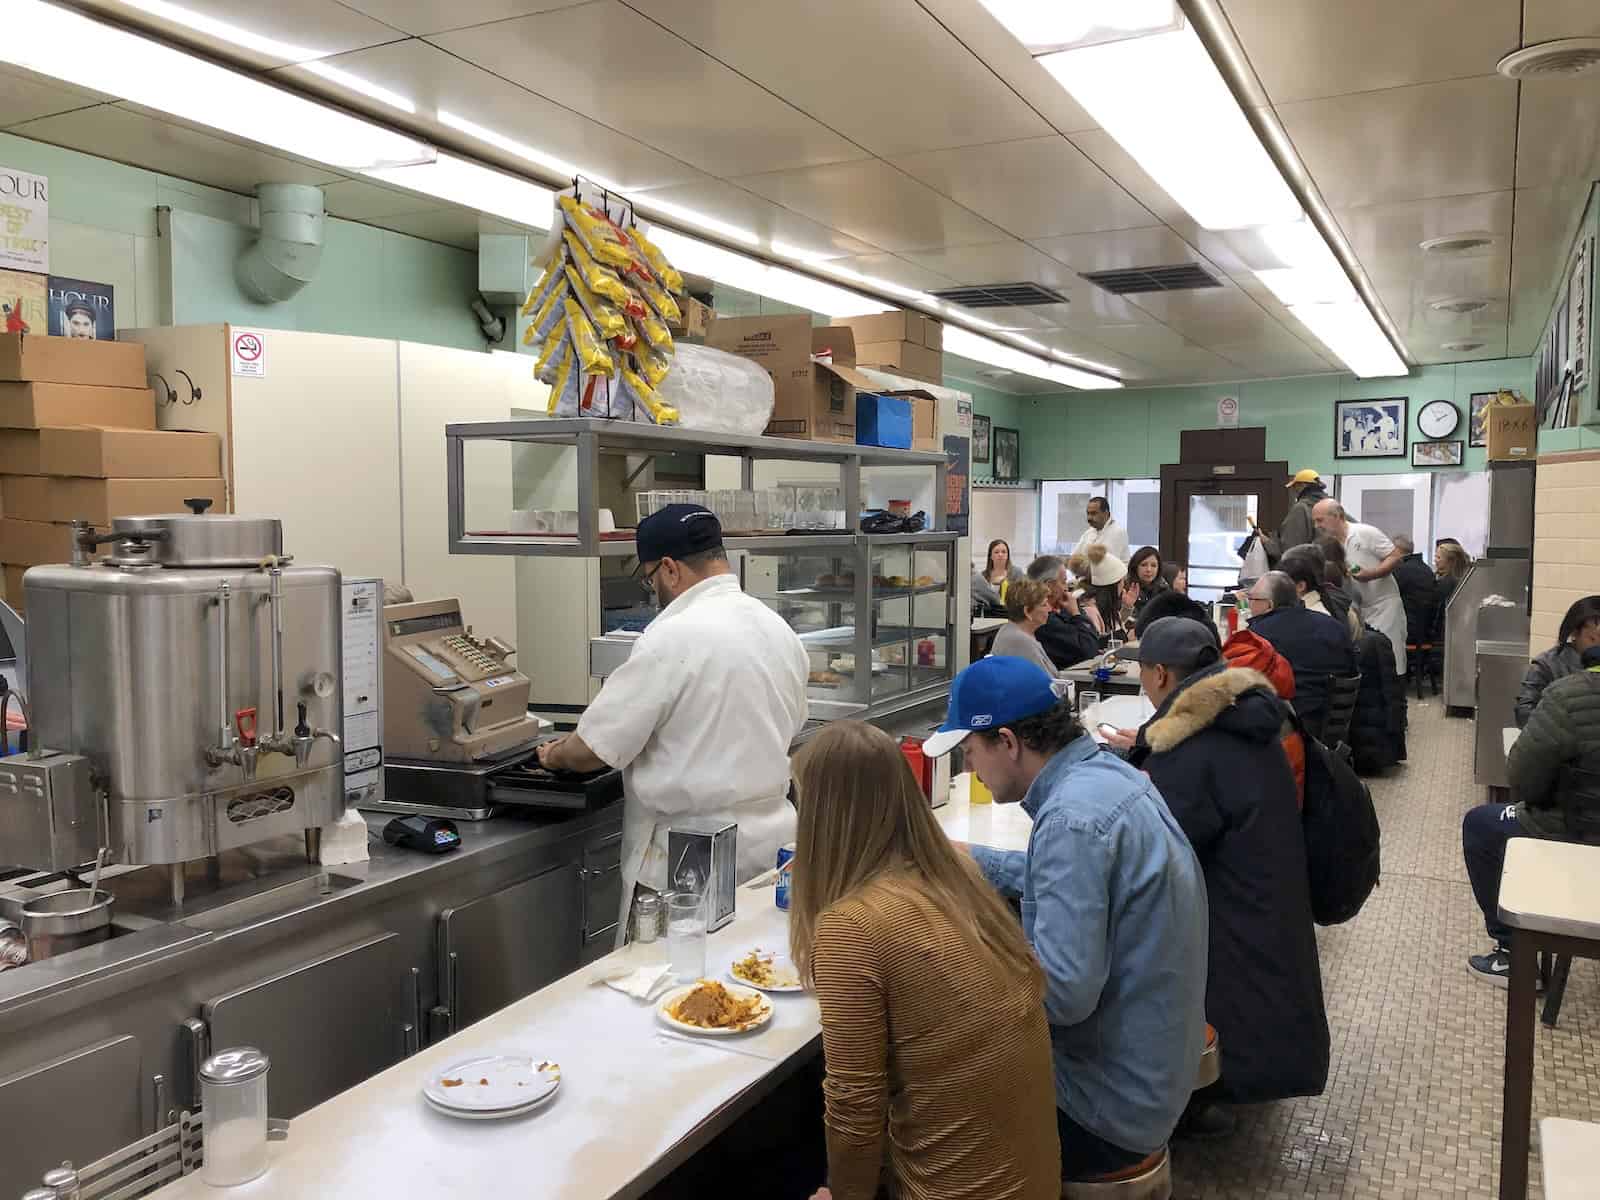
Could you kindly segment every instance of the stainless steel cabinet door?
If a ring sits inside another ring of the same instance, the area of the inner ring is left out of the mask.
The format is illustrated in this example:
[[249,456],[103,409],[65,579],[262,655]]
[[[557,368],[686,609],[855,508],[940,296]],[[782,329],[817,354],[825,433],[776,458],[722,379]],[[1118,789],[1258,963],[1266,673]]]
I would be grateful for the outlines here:
[[579,874],[570,860],[543,873],[441,914],[439,942],[440,994],[448,1011],[446,1028],[453,1033],[569,973],[579,965],[582,922]]
[[587,963],[609,952],[613,947],[621,900],[621,832],[607,834],[588,843],[584,848],[580,871],[583,884],[583,962]]
[[69,1159],[82,1166],[143,1137],[140,1084],[141,1054],[138,1041],[129,1035],[88,1046],[0,1081],[0,1195],[18,1195],[39,1185],[43,1172]]

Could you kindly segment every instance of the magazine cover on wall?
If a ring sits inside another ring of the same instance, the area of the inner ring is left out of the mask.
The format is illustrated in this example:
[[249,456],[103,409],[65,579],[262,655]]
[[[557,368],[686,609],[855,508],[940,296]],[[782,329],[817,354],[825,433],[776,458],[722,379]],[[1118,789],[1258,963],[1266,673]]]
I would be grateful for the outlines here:
[[993,478],[996,482],[1013,483],[1020,481],[1020,432],[1014,428],[994,427],[992,431]]
[[1337,401],[1335,421],[1335,458],[1368,458],[1403,457],[1407,447],[1408,419],[1408,397]]
[[47,289],[45,276],[26,272],[0,270],[0,333],[23,333],[44,334],[47,324]]
[[114,287],[110,285],[54,276],[49,276],[49,335],[86,340],[115,340]]
[[991,462],[991,419],[986,416],[974,414],[973,419],[971,458],[974,464],[987,463]]
[[1497,396],[1497,392],[1481,392],[1470,395],[1469,430],[1468,445],[1477,448],[1487,447],[1487,409]]

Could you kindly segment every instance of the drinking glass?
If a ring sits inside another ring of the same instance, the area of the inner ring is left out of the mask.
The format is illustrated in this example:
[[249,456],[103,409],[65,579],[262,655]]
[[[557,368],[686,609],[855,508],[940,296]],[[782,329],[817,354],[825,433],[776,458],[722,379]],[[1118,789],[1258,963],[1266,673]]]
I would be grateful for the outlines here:
[[707,926],[705,892],[674,892],[668,896],[668,940],[672,972],[680,983],[692,983],[704,977],[705,973]]

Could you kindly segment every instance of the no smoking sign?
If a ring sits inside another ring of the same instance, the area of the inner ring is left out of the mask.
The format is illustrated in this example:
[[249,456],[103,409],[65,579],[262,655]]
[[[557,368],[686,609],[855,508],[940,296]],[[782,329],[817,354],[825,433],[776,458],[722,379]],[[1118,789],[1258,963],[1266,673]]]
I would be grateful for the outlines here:
[[232,376],[263,377],[265,373],[264,360],[265,340],[259,331],[233,329],[231,345]]

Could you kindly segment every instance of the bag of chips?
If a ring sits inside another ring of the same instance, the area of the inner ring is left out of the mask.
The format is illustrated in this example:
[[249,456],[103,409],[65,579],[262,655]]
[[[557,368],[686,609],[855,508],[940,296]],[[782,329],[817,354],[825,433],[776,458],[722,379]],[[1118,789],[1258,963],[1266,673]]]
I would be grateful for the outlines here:
[[657,283],[651,282],[640,285],[640,289],[657,316],[668,325],[679,324],[682,319],[682,313],[678,305],[671,295]]
[[595,329],[576,300],[569,297],[565,302],[566,316],[566,329],[577,356],[578,363],[584,373],[597,373],[610,378],[617,368],[607,345],[596,335]]
[[639,328],[649,344],[666,355],[671,355],[674,351],[674,343],[670,332],[662,320],[650,314],[637,322]]
[[566,270],[570,291],[569,299],[575,298],[601,337],[607,339],[617,336],[627,329],[627,319],[615,306],[595,295],[584,283],[573,266],[568,263]]
[[653,388],[658,388],[671,370],[673,360],[641,339],[630,350],[630,357],[638,374]]
[[625,306],[631,291],[622,281],[615,270],[601,265],[596,262],[570,228],[563,231],[563,240],[571,263],[585,283],[593,293],[619,306]]
[[677,410],[660,402],[651,386],[625,364],[620,372],[624,393],[632,399],[639,414],[635,419],[647,419],[658,425],[675,425],[679,415]]
[[599,263],[625,271],[635,262],[632,248],[620,232],[605,215],[570,196],[563,195],[557,199],[567,225],[591,256]]
[[535,366],[534,373],[536,378],[547,383],[552,383],[555,364],[559,358],[562,347],[569,343],[566,320],[565,315],[546,338]]
[[685,291],[681,274],[673,268],[659,249],[635,226],[629,226],[626,233],[629,238],[662,286],[672,295],[681,295]]
[[542,308],[551,294],[565,288],[564,263],[559,255],[546,269],[529,294],[521,309],[521,316],[528,316]]

